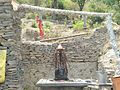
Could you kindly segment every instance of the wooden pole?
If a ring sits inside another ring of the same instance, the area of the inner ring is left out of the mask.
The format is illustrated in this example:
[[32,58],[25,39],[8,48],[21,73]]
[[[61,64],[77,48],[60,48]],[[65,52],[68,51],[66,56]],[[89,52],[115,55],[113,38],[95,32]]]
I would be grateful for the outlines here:
[[87,19],[87,16],[85,15],[83,15],[83,22],[84,20],[83,28],[86,29],[87,29],[87,23],[86,25],[87,21],[86,23]]

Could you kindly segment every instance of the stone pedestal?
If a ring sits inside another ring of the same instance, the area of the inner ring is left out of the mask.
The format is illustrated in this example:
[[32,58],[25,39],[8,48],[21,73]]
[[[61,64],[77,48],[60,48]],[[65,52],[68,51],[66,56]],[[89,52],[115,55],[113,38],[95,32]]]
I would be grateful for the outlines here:
[[84,90],[84,87],[72,87],[67,86],[63,87],[41,87],[40,90]]
[[56,81],[52,80],[51,82],[51,80],[41,79],[37,82],[37,86],[40,87],[39,90],[84,90],[84,87],[87,87],[87,83],[81,80],[80,82],[80,80],[76,81],[77,80],[63,81],[64,80],[60,81]]

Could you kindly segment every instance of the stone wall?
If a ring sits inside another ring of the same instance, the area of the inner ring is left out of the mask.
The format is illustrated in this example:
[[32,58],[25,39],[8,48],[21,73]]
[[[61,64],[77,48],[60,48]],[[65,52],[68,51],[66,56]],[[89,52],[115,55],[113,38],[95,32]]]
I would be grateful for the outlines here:
[[[1,47],[7,47],[7,52],[6,73],[6,82],[0,85],[0,90],[22,90],[22,86],[25,90],[37,90],[36,83],[39,79],[44,78],[49,78],[54,79],[54,61],[53,63],[54,52],[58,44],[59,43],[42,43],[38,41],[33,42],[29,41],[25,41],[21,43],[20,38],[21,32],[20,23],[21,25],[20,16],[21,12],[14,12],[11,4],[11,0],[0,0],[0,41]],[[107,30],[105,29],[100,29],[102,30],[97,29],[94,33],[88,36],[89,35],[84,35],[78,36],[73,38],[65,39],[62,41],[60,41],[64,48],[68,59],[69,78],[84,78],[82,79],[89,78],[95,78],[96,71],[98,67],[98,60],[101,55],[106,51],[106,43],[108,43],[108,39]]]
[[20,19],[18,16],[19,15],[18,13],[13,11],[13,8],[11,4],[11,0],[0,0],[0,40],[1,48],[6,47],[7,47],[7,54],[6,71],[6,78],[5,83],[1,84],[0,85],[0,90],[16,90],[20,89],[20,81],[19,70],[20,72],[19,66],[19,62],[21,59],[21,55],[19,50],[20,46],[20,39],[21,29],[19,25],[21,24]]
[[[66,54],[68,59],[68,66],[69,74],[69,78],[81,78],[83,79],[92,78],[90,77],[95,78],[96,76],[96,71],[98,67],[98,61],[99,57],[103,52],[104,46],[107,42],[108,38],[107,31],[106,29],[100,29],[102,30],[97,29],[93,34],[89,35],[83,35],[72,38],[66,39],[65,40],[60,42],[63,46],[65,49]],[[58,43],[42,43],[38,41],[30,42],[32,41],[24,41],[21,46],[23,46],[20,48],[23,48],[22,53],[21,51],[22,57],[23,67],[22,67],[24,74],[23,73],[24,82],[24,86],[23,86],[25,90],[37,90],[37,87],[35,86],[37,81],[42,78],[47,78],[54,79],[54,64],[53,59],[55,50],[57,47]]]

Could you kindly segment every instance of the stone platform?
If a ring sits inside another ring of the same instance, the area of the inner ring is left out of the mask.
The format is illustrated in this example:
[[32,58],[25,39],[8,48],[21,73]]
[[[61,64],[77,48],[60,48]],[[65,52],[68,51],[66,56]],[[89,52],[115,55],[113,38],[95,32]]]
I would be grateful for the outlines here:
[[100,84],[96,83],[92,83],[88,85],[88,89],[86,90],[113,90],[112,85],[112,83],[102,83]]
[[74,80],[64,81],[63,80],[59,81],[49,80],[45,79],[41,79],[37,82],[37,86],[40,87],[40,90],[83,90],[85,86],[86,87],[87,87],[87,83],[84,81],[79,79],[78,81],[78,79]]

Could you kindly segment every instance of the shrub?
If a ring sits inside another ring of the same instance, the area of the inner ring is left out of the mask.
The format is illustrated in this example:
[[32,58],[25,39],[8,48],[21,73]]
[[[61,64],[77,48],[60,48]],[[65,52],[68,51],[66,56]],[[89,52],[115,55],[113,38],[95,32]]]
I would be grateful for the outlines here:
[[[108,12],[106,11],[110,8],[108,6],[100,1],[97,1],[94,0],[90,1],[87,8],[89,9],[86,11],[95,12],[103,12],[101,13]],[[87,19],[89,19],[89,23],[92,28],[94,25],[95,24],[102,24],[100,23],[104,21],[104,18],[103,18],[96,16],[92,16]]]
[[108,11],[109,7],[107,5],[100,1],[95,1],[94,0],[90,1],[90,3],[88,5],[88,11],[93,12],[102,12],[103,13]]
[[65,9],[72,10],[79,10],[79,8],[78,4],[73,2],[70,0],[62,0],[64,1],[63,4]]
[[45,33],[49,33],[51,30],[51,23],[48,21],[46,21],[45,23],[44,21],[43,28],[45,32]]
[[[78,30],[82,30],[83,28],[84,22],[81,20],[77,21],[75,21],[73,25],[73,29]],[[87,22],[87,26],[90,26],[88,24]]]
[[114,21],[119,25],[120,25],[120,12],[117,12],[114,17]]
[[32,26],[33,28],[37,28],[38,27],[36,22],[33,22]]
[[27,13],[26,16],[27,19],[36,19],[36,16],[38,16],[38,14],[34,12],[35,13]]
[[34,0],[15,0],[21,4],[24,3],[34,5]]
[[114,5],[114,14],[113,19],[116,23],[120,25],[120,9],[119,11],[120,7],[119,5]]

